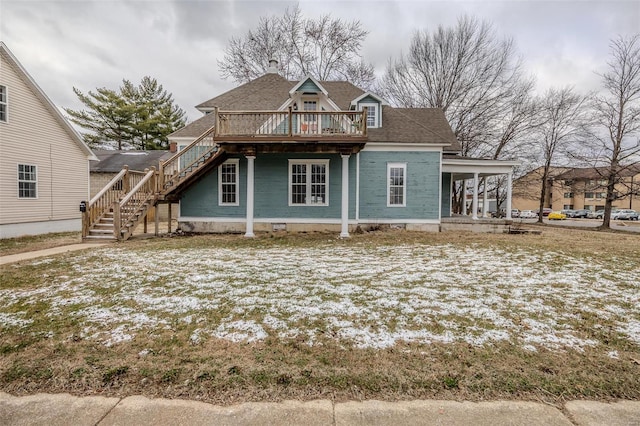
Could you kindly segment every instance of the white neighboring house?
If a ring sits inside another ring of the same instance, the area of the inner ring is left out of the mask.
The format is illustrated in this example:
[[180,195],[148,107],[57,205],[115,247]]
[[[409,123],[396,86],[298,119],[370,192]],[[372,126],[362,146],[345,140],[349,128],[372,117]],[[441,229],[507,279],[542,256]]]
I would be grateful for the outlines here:
[[78,204],[89,199],[89,161],[98,160],[79,135],[27,72],[3,42],[0,42],[0,238],[9,238],[25,235],[81,230],[81,215]]

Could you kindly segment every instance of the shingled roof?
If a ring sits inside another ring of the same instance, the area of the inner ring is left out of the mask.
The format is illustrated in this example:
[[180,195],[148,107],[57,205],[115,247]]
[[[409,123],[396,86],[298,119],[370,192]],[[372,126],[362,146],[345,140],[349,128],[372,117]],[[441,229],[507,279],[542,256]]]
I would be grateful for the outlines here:
[[[460,147],[442,110],[435,108],[395,108],[385,105],[382,109],[383,124],[381,128],[368,129],[368,137],[370,142],[438,144],[448,144],[447,151],[459,151]],[[278,110],[289,98],[289,92],[299,81],[289,81],[278,74],[267,74],[231,90],[200,104],[196,108],[206,111],[217,107],[223,110],[242,110],[246,111],[259,110]],[[352,101],[366,92],[346,81],[321,81],[319,82],[327,91],[330,99],[342,110],[349,110]],[[196,138],[214,125],[215,119],[214,114],[208,114],[169,135],[173,138],[185,137]]]
[[99,150],[93,150],[100,161],[90,163],[90,172],[105,173],[116,173],[122,170],[124,165],[128,166],[129,170],[142,171],[146,168],[155,167],[159,167],[159,160],[166,159],[172,155],[169,151],[163,150],[133,151]]

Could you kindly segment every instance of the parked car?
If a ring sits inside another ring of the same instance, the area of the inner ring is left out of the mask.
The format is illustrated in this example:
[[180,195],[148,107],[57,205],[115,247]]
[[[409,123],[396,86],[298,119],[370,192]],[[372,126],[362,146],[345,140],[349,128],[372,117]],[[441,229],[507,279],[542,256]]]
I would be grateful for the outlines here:
[[611,220],[617,220],[618,218],[618,216],[622,210],[618,209],[612,209],[611,214]]
[[[543,217],[547,217],[552,211],[552,209],[550,208],[543,208]],[[539,214],[539,209],[536,209],[534,212],[537,214]]]
[[596,219],[602,219],[604,215],[604,210],[598,210],[596,211],[591,211],[588,215],[587,217],[589,218]]
[[514,218],[519,218],[520,216],[520,210],[518,209],[512,209],[511,212],[511,217]]
[[565,209],[561,210],[561,214],[562,212],[565,216],[570,218],[573,217],[574,210],[570,209]]
[[574,210],[571,216],[569,217],[574,218],[587,218],[590,212],[590,210],[584,209],[580,209],[578,210]]
[[537,218],[538,216],[538,214],[532,210],[522,210],[524,211],[520,212],[520,218],[525,219]]
[[549,213],[548,218],[550,220],[562,220],[566,219],[566,215],[560,211],[551,211],[553,212]]
[[628,209],[622,209],[617,212],[616,219],[621,220],[638,220],[639,216],[638,212],[634,210]]

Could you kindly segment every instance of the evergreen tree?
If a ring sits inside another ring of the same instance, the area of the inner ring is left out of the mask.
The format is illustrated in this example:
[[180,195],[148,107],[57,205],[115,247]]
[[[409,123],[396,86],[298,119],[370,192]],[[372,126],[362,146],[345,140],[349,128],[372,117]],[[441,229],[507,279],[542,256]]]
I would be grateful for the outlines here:
[[168,145],[168,135],[185,124],[185,111],[175,104],[172,96],[153,78],[145,76],[137,87],[126,78],[118,91],[102,88],[84,95],[78,88],[72,89],[87,109],[78,111],[65,108],[70,120],[87,131],[83,136],[86,142],[91,146],[111,146],[119,150],[126,149],[166,149]]

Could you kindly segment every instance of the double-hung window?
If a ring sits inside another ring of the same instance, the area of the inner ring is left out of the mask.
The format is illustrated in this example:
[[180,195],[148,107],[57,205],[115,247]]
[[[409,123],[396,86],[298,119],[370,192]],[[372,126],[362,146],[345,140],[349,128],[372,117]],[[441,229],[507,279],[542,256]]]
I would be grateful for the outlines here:
[[367,103],[365,104],[361,104],[361,109],[367,108],[367,118],[366,116],[367,124],[367,128],[375,128],[379,127],[378,124],[378,104],[374,103]]
[[7,122],[8,110],[7,87],[3,85],[0,85],[0,122]]
[[219,196],[219,205],[224,206],[239,206],[239,159],[231,159],[224,162],[218,169],[219,170],[218,177],[219,186],[218,190]]
[[387,180],[388,184],[387,189],[387,193],[388,207],[402,207],[406,206],[406,163],[387,163]]
[[289,206],[304,205],[309,205],[324,206],[328,205],[328,176],[329,160],[289,160]]
[[18,198],[37,198],[37,173],[35,165],[18,164]]

